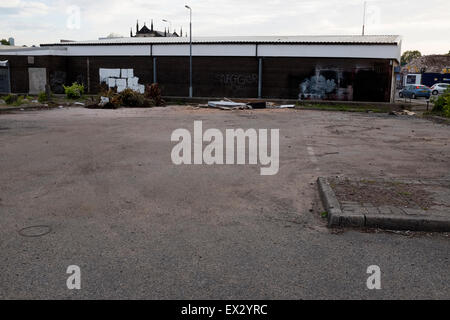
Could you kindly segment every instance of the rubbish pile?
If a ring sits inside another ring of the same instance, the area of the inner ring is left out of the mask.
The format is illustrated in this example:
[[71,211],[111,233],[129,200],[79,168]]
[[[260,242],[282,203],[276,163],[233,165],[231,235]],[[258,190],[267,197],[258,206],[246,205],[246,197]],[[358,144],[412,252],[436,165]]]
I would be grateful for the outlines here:
[[238,103],[231,101],[222,100],[218,101],[210,101],[208,102],[208,106],[212,108],[218,108],[222,110],[248,109],[252,109],[252,107],[247,105],[246,103]]
[[223,110],[233,110],[256,109],[263,109],[267,108],[276,109],[290,108],[294,108],[295,106],[294,104],[286,105],[279,105],[272,102],[256,101],[240,102],[236,102],[231,100],[225,97],[224,99],[216,101],[208,101],[208,105],[199,105],[199,107],[203,107],[212,108]]

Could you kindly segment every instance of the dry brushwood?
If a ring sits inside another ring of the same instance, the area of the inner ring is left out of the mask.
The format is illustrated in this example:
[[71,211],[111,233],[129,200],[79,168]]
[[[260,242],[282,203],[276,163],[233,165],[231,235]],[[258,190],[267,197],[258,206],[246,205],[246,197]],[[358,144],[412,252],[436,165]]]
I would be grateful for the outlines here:
[[150,85],[146,85],[144,96],[148,99],[152,99],[154,101],[154,105],[157,106],[163,106],[165,105],[165,101],[162,99],[161,90],[159,87],[160,86],[156,83],[154,83]]

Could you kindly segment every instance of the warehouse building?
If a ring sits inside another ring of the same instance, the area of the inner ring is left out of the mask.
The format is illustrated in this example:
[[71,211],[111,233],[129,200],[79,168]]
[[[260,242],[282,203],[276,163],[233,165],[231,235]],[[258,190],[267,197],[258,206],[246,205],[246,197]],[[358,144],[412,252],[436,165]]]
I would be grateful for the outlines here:
[[[401,37],[389,35],[385,36],[314,36],[198,37],[193,39],[192,53],[193,57],[193,97],[219,97],[268,98],[388,102],[394,99],[395,76],[394,71],[399,64],[401,49]],[[44,44],[37,48],[0,51],[0,59],[5,66],[0,68],[0,72],[8,76],[10,91],[17,93],[38,93],[49,83],[53,92],[63,93],[62,84],[83,83],[88,93],[99,93],[101,81],[122,91],[126,86],[140,91],[145,84],[156,82],[160,84],[164,96],[183,97],[189,96],[189,61],[190,49],[189,38],[179,37],[130,37],[98,40]]]

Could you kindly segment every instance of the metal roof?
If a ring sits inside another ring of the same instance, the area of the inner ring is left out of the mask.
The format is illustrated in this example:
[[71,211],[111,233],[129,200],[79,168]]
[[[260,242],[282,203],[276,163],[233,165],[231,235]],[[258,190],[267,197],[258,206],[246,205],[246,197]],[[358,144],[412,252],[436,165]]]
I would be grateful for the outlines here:
[[19,46],[4,45],[0,45],[0,50],[8,50],[19,49],[24,48]]
[[[359,35],[333,35],[321,36],[241,36],[207,37],[193,37],[193,43],[198,44],[327,44],[350,45],[356,44],[375,45],[397,45],[401,42],[401,37],[397,35],[367,35],[363,36]],[[41,46],[73,46],[96,45],[121,45],[176,44],[186,44],[190,41],[188,37],[126,37],[122,38],[117,38],[86,41],[80,41],[46,44],[41,44]]]

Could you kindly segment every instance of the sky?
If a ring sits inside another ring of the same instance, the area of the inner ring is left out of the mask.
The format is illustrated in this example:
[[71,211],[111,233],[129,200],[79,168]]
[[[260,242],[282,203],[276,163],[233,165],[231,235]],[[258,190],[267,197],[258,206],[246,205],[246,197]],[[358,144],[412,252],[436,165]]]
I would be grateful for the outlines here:
[[[170,25],[161,20],[167,19],[178,33],[181,26],[184,33],[189,27],[189,11],[183,6],[190,5],[193,12],[193,36],[272,35],[346,35],[361,34],[362,29],[364,0],[226,0],[77,0],[0,0],[0,38],[14,37],[16,45],[35,45],[58,42],[62,39],[75,40],[94,40],[112,33],[129,36],[131,26],[135,32],[136,21],[150,25],[150,20],[154,20],[155,29],[164,31]],[[365,33],[369,35],[392,34],[403,36],[402,50],[418,50],[425,54],[441,54],[448,53],[450,49],[450,0],[375,0],[366,2],[366,20]]]

